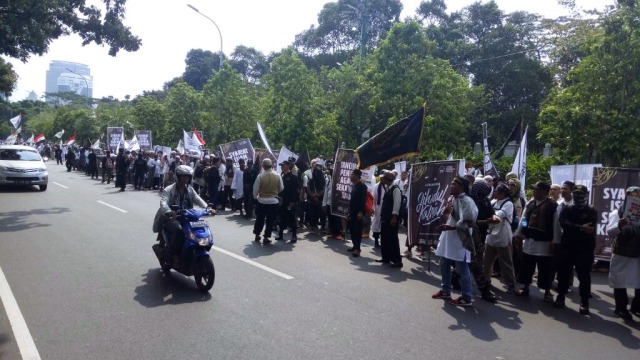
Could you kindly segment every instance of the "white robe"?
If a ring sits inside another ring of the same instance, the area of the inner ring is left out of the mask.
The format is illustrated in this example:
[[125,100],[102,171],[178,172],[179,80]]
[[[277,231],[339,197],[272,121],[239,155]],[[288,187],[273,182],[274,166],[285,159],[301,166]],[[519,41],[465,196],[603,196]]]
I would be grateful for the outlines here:
[[238,168],[236,168],[234,174],[231,185],[231,190],[235,191],[234,192],[234,197],[235,199],[239,199],[243,198],[243,176],[244,172]]
[[[380,183],[376,183],[373,188],[374,208],[374,215],[372,219],[371,230],[374,232],[381,232],[381,218],[380,220],[382,205],[382,199],[385,193],[385,187]],[[381,187],[381,193],[378,198],[378,188]]]

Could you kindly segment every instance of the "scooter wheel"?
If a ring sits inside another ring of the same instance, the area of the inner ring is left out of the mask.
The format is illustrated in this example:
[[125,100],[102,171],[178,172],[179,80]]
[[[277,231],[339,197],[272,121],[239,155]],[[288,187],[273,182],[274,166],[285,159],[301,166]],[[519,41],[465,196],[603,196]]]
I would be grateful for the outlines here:
[[171,266],[167,261],[162,254],[161,248],[160,248],[159,244],[154,244],[152,247],[157,257],[160,264],[160,266],[163,272],[168,273],[170,272],[171,268]]
[[196,272],[194,276],[196,284],[199,290],[204,292],[208,292],[212,287],[214,283],[215,279],[215,270],[213,262],[210,257],[201,257],[196,264]]

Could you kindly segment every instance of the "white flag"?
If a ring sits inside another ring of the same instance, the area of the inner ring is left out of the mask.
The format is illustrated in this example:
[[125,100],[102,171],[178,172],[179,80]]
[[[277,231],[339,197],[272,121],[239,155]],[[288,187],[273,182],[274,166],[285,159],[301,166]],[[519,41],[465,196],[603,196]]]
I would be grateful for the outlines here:
[[14,128],[18,129],[19,125],[20,127],[21,119],[21,114],[19,114],[19,115],[10,119],[10,121],[14,127]]
[[494,179],[499,179],[499,174],[492,161],[490,155],[488,144],[488,138],[487,123],[485,122],[481,125],[483,125],[483,142],[484,150],[483,171],[484,175],[490,175]]
[[129,151],[139,151],[140,149],[139,143],[135,134],[132,139],[128,142],[126,150]]
[[187,132],[183,130],[183,143],[184,149],[189,149],[199,150],[200,148],[200,144],[198,140],[194,137],[189,136]]
[[57,132],[54,136],[57,138],[61,139],[61,138],[63,135],[65,131],[64,130],[63,128],[61,131]]
[[453,153],[450,153],[447,158],[447,160],[454,160],[454,158]]
[[[296,160],[298,159],[298,155],[292,152],[284,146],[282,146],[281,151],[280,149],[279,155],[277,160],[279,164],[287,160],[291,157],[295,158]],[[279,173],[281,173],[281,168],[278,166],[276,170]]]
[[526,166],[527,139],[527,134],[528,126],[526,126],[520,146],[520,147],[514,161],[511,172],[518,174],[518,177],[520,181],[521,187],[521,192],[525,191]]
[[100,148],[100,139],[97,139],[95,143],[92,146],[92,148]]
[[33,144],[34,142],[34,133],[32,133],[31,137],[25,141],[29,144]]
[[184,145],[183,140],[179,140],[179,142],[176,148],[176,150],[179,154],[183,154],[185,153],[185,149]]
[[14,145],[17,139],[17,133],[16,135],[15,133],[10,135],[5,139],[4,144],[9,145]]
[[267,140],[266,135],[260,123],[258,121],[257,123],[257,127],[262,140],[265,146],[271,155],[275,158],[276,158],[271,149]]

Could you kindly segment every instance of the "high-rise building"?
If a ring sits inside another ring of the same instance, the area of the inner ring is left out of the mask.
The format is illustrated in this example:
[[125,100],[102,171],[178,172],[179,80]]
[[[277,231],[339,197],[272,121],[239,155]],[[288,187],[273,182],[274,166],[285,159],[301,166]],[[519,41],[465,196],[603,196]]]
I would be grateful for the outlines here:
[[90,69],[88,65],[73,62],[53,60],[50,64],[49,69],[46,74],[46,95],[63,92],[73,92],[82,96],[89,97],[93,97],[93,78],[90,74]]

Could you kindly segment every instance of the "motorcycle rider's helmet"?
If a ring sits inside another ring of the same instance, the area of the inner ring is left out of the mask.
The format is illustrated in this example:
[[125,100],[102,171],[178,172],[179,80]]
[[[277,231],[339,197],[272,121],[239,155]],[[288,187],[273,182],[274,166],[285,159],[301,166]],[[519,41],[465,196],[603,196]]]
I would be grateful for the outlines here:
[[194,175],[194,170],[189,166],[185,165],[181,165],[176,168],[175,172],[176,174],[176,178],[179,178],[183,176],[188,176],[189,178],[188,183],[190,183]]

